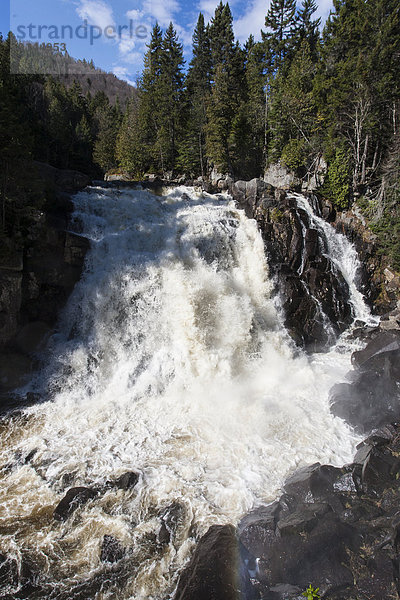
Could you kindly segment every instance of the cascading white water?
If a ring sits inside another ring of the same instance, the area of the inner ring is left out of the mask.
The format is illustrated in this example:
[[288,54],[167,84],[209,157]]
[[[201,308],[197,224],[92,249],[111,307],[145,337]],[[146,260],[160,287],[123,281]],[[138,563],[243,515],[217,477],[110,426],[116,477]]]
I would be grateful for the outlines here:
[[369,307],[368,307],[362,294],[359,290],[357,284],[361,266],[359,257],[355,248],[346,237],[345,235],[337,233],[332,226],[316,214],[307,199],[303,196],[299,194],[291,194],[292,197],[296,199],[298,206],[306,212],[310,220],[311,225],[321,232],[327,244],[326,254],[342,274],[349,288],[350,298],[350,302],[352,306],[354,318],[371,325],[377,325],[379,320],[371,314]]
[[[47,402],[26,410],[23,417],[4,422],[1,428],[0,464],[13,466],[0,472],[0,551],[19,559],[26,552],[38,562],[44,581],[52,582],[54,599],[81,581],[102,573],[99,550],[103,535],[114,535],[130,550],[131,571],[121,590],[100,591],[96,598],[162,599],[172,592],[178,573],[190,555],[195,539],[215,523],[236,522],[245,512],[276,497],[286,477],[299,466],[317,461],[339,465],[351,461],[356,439],[347,426],[329,412],[328,390],[349,371],[351,347],[338,349],[311,358],[294,351],[272,299],[262,240],[255,223],[226,199],[179,187],[160,198],[147,191],[92,188],[75,196],[76,217],[92,242],[85,274],[73,293],[49,352],[50,365],[39,377],[35,385],[50,396]],[[53,511],[68,486],[101,484],[131,469],[140,473],[140,480],[133,492],[111,489],[79,510],[63,524],[53,520]],[[178,502],[185,510],[175,539],[162,551],[155,551],[150,541],[160,528],[159,510]],[[16,455],[24,457],[36,449],[32,461],[16,460]]]

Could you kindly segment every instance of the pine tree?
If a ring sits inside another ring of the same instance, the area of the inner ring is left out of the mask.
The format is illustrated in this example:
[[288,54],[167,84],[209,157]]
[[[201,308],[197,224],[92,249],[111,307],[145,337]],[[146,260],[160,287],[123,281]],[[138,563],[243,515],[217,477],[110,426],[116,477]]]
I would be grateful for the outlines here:
[[144,175],[151,162],[151,155],[150,148],[143,143],[145,135],[143,124],[140,119],[139,107],[137,99],[133,99],[129,103],[123,118],[116,142],[116,158],[120,167],[134,176],[139,179]]
[[245,54],[238,44],[234,42],[233,21],[229,4],[223,5],[222,1],[217,7],[210,26],[210,41],[213,66],[213,82],[211,96],[207,111],[208,120],[206,145],[209,161],[218,169],[227,170],[231,173],[234,173],[235,157],[234,149],[238,147],[235,143],[232,144],[233,125],[235,116],[239,114],[241,104],[246,94],[245,83],[245,72],[244,68]]
[[265,19],[266,32],[262,32],[262,38],[266,46],[266,50],[268,58],[268,67],[271,73],[276,73],[277,70],[284,65],[284,61],[289,57],[292,50],[297,25],[296,10],[296,0],[272,0],[271,4]]
[[[162,123],[162,111],[161,104],[163,99],[160,84],[162,69],[163,33],[157,22],[153,29],[151,39],[146,53],[144,57],[144,68],[143,73],[138,85],[139,99],[138,117],[140,124],[142,150],[144,155],[151,157],[149,167],[151,170],[164,171],[164,157],[157,147],[157,141]],[[121,163],[121,155],[119,159]]]
[[93,149],[93,161],[98,164],[104,173],[116,167],[116,143],[121,121],[121,115],[117,107],[111,107],[108,100],[98,107],[94,116],[96,127],[96,136]]
[[313,59],[316,60],[316,54],[319,37],[319,29],[321,22],[320,18],[313,20],[313,14],[317,11],[317,6],[315,0],[302,0],[302,7],[298,13],[298,23],[297,34],[299,38],[299,46],[305,40],[307,40]]
[[265,58],[264,45],[261,43],[255,43],[253,36],[250,36],[245,46],[246,56],[246,80],[247,96],[245,104],[247,119],[247,132],[248,137],[247,160],[246,172],[249,178],[260,176],[263,170],[263,162],[265,158],[266,130],[266,95],[265,84],[266,80],[265,71]]
[[177,155],[177,139],[180,123],[180,105],[182,97],[183,87],[183,67],[184,63],[183,54],[183,46],[179,43],[177,34],[171,22],[165,33],[162,46],[160,85],[160,120],[161,126],[157,138],[157,143],[164,158],[164,163],[163,170],[174,171]]
[[204,16],[200,12],[196,27],[193,34],[193,56],[186,79],[186,93],[183,101],[182,112],[186,110],[186,125],[184,134],[179,147],[179,168],[194,176],[199,174],[204,178],[206,171],[205,140],[207,121],[207,107],[211,90],[211,71],[212,67],[209,30],[205,25]]

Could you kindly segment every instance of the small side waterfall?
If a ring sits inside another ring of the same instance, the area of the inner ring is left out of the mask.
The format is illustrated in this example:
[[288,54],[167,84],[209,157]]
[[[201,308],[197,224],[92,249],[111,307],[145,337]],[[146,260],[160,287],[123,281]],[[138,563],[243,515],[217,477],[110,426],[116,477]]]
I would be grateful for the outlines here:
[[307,213],[311,226],[318,230],[324,242],[324,246],[321,250],[332,262],[344,278],[349,288],[351,306],[354,319],[363,321],[367,324],[376,325],[378,320],[372,316],[363,296],[358,287],[361,265],[356,249],[344,235],[336,232],[334,228],[322,218],[316,214],[315,208],[310,203],[307,198],[299,194],[292,194],[291,197],[295,198],[299,207]]
[[[27,561],[34,574],[34,597],[58,600],[77,598],[168,599],[196,541],[212,524],[234,522],[255,506],[275,500],[286,477],[298,467],[318,461],[340,465],[351,460],[357,439],[344,422],[330,414],[329,390],[350,368],[351,345],[312,356],[295,351],[273,300],[263,241],[256,224],[224,197],[201,194],[183,186],[158,197],[147,191],[91,188],[75,196],[76,220],[92,244],[83,278],[74,291],[49,351],[49,364],[34,384],[46,401],[0,424],[0,551],[14,560],[20,575],[0,592],[17,595]],[[313,214],[306,200],[296,197],[316,228],[323,229],[329,253],[349,279],[356,318],[370,317],[355,287],[356,264],[346,243]],[[53,519],[54,509],[70,487],[85,486],[97,491],[64,522]],[[126,551],[117,564],[109,566],[100,559],[103,536],[115,537]],[[109,483],[128,471],[135,471],[140,477],[135,489],[119,489]]]

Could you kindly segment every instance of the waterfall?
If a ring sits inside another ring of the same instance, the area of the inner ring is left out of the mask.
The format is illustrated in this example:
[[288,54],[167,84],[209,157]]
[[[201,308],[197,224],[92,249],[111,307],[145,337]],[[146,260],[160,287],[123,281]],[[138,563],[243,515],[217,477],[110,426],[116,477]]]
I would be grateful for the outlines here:
[[[145,190],[88,188],[74,197],[76,226],[92,241],[83,278],[75,289],[49,347],[48,365],[32,384],[46,401],[0,423],[0,525],[2,533],[0,551],[20,563],[26,556],[37,565],[44,598],[95,597],[73,594],[83,582],[103,582],[96,598],[160,599],[169,597],[197,539],[213,524],[235,523],[247,510],[276,498],[286,477],[300,466],[318,461],[339,465],[351,460],[357,439],[344,422],[329,413],[329,390],[350,368],[351,345],[309,358],[294,348],[284,328],[272,294],[263,243],[255,221],[249,219],[227,197],[210,195],[181,187],[157,196]],[[356,269],[348,246],[332,231],[332,236],[299,196],[299,205],[307,211],[313,223],[325,231],[329,253],[347,275],[357,318],[368,314],[354,283]],[[63,522],[53,520],[53,510],[71,486],[96,486],[104,491]],[[115,536],[127,550],[123,571],[114,579],[99,558],[103,535]],[[180,506],[179,524],[173,537],[161,549],[157,543],[163,509]],[[105,483],[132,469],[140,475],[134,490],[116,490]]]
[[328,257],[343,276],[349,288],[350,300],[354,319],[362,321],[369,325],[377,325],[379,321],[376,317],[372,316],[363,296],[358,287],[361,266],[359,257],[355,248],[346,237],[346,236],[335,231],[333,227],[318,215],[316,214],[315,205],[313,208],[305,196],[298,194],[291,194],[291,197],[296,199],[298,206],[307,213],[312,227],[318,230],[325,243],[325,247],[322,252]]

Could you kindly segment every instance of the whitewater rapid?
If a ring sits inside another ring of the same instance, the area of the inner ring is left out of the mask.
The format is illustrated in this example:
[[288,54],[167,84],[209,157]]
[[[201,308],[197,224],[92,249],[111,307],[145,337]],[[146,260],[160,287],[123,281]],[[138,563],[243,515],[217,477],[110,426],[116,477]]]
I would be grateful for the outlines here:
[[[285,330],[272,293],[263,242],[256,225],[225,196],[214,196],[180,187],[159,196],[145,190],[89,188],[75,196],[75,223],[92,242],[81,282],[76,287],[49,347],[48,365],[30,385],[47,400],[2,423],[0,429],[0,471],[0,551],[20,561],[27,554],[40,565],[41,578],[53,590],[51,598],[66,597],[75,584],[101,574],[100,547],[104,534],[116,537],[129,551],[131,570],[121,589],[112,585],[97,594],[96,598],[166,599],[172,594],[180,570],[188,559],[196,541],[212,524],[233,523],[255,506],[275,500],[286,477],[298,467],[318,461],[338,465],[351,461],[358,440],[344,422],[329,413],[329,389],[350,370],[351,343],[341,343],[326,353],[308,357],[295,349]],[[100,485],[132,469],[141,476],[133,491],[111,489],[79,509],[64,524],[53,520],[53,510],[69,487]],[[150,542],[160,529],[160,511],[177,502],[183,514],[175,537],[161,553]],[[33,459],[24,460],[34,450]]]

